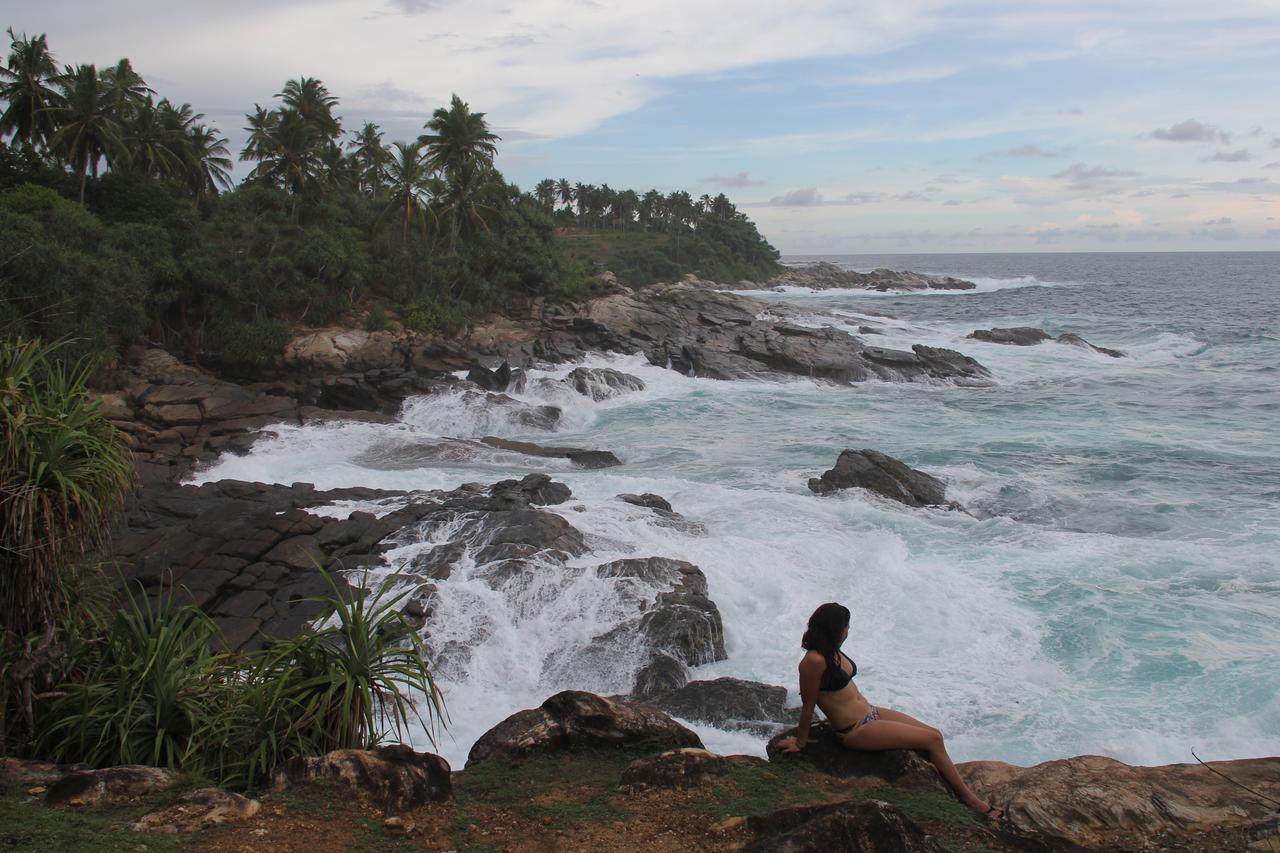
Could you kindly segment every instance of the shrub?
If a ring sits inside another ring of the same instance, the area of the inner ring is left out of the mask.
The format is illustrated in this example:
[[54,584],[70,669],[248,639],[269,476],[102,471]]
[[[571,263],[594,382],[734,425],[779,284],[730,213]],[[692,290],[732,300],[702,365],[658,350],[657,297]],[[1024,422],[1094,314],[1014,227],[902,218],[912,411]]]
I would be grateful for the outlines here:
[[385,310],[380,304],[376,304],[370,309],[365,318],[364,325],[365,330],[371,332],[386,331],[390,326],[390,322]]

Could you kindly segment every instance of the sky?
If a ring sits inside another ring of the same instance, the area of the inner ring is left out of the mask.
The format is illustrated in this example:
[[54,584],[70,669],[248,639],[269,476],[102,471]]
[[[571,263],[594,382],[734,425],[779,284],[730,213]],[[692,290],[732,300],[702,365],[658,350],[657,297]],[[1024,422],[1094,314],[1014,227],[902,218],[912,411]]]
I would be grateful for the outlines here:
[[273,100],[287,78],[318,76],[338,98],[346,127],[375,120],[391,140],[415,138],[431,111],[458,93],[502,135],[498,164],[508,179],[527,189],[544,176],[626,188],[728,195],[784,254],[881,252],[1280,250],[1280,0],[1109,2],[889,0],[779,2],[683,0],[614,3],[595,0],[227,0],[216,2],[114,0],[0,0],[0,25],[45,34],[58,61],[108,64],[125,55],[163,97],[191,102],[240,150],[245,112]]

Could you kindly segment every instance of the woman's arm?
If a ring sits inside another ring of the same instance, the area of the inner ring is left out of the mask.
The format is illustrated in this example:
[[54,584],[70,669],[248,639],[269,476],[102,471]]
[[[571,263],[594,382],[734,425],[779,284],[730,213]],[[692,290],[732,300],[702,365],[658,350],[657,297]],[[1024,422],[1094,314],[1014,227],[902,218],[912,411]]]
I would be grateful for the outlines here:
[[807,744],[814,708],[819,691],[822,675],[826,665],[819,655],[806,654],[799,666],[799,682],[802,705],[796,736],[779,742],[779,747],[785,751],[797,751],[804,748]]

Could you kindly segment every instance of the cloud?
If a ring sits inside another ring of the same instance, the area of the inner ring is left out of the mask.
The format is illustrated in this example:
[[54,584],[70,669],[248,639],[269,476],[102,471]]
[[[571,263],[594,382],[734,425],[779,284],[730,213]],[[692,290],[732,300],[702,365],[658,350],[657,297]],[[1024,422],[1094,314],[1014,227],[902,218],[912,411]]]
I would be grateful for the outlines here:
[[1078,116],[1083,115],[1083,110],[1079,106],[1066,109],[1061,109],[1057,110],[1057,115],[1062,116]]
[[1225,143],[1230,142],[1230,134],[1193,119],[1186,119],[1167,128],[1158,128],[1150,133],[1150,137],[1159,140],[1178,142],[1207,142],[1219,140]]
[[1251,153],[1246,149],[1239,149],[1239,150],[1227,152],[1217,152],[1210,157],[1201,159],[1205,162],[1248,162],[1251,158]]
[[1230,217],[1225,216],[1218,218],[1203,221],[1202,225],[1213,226],[1223,226],[1232,224],[1234,220]]
[[1270,139],[1269,147],[1274,148],[1280,148],[1280,137],[1276,138]]
[[944,202],[943,203],[944,206],[960,206],[963,202],[953,199],[951,199]]
[[803,207],[818,206],[823,204],[823,196],[814,186],[790,191],[781,196],[774,196],[769,203],[774,206],[793,207]]
[[1023,158],[1059,159],[1065,157],[1070,149],[1059,151],[1042,148],[1038,145],[1028,143],[982,155],[977,159],[981,161],[989,158],[1002,158],[1006,157]]
[[854,192],[846,195],[842,200],[846,203],[855,205],[879,203],[884,200],[886,194],[875,192]]
[[390,0],[390,6],[394,9],[406,15],[416,15],[424,13],[436,8],[441,5],[441,0]]
[[1269,169],[1280,168],[1280,161],[1276,161],[1265,164],[1262,168]]
[[744,187],[764,184],[764,181],[752,179],[748,171],[741,171],[733,175],[725,176],[718,175],[706,177],[701,179],[702,183],[707,183],[726,188],[740,188]]
[[832,85],[842,85],[881,86],[901,83],[934,81],[952,76],[960,72],[963,68],[948,65],[879,70],[856,74],[831,81]]
[[1108,168],[1100,165],[1090,166],[1084,163],[1076,163],[1067,168],[1050,176],[1055,179],[1067,181],[1071,189],[1081,190],[1090,189],[1093,181],[1124,177],[1139,177],[1142,173],[1135,171]]

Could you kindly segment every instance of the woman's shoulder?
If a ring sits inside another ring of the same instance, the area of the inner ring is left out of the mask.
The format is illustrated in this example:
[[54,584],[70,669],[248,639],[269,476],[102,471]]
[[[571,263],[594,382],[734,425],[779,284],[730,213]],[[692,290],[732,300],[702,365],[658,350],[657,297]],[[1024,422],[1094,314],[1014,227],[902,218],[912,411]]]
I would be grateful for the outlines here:
[[826,666],[826,658],[818,651],[809,649],[799,663],[800,668],[813,668]]

